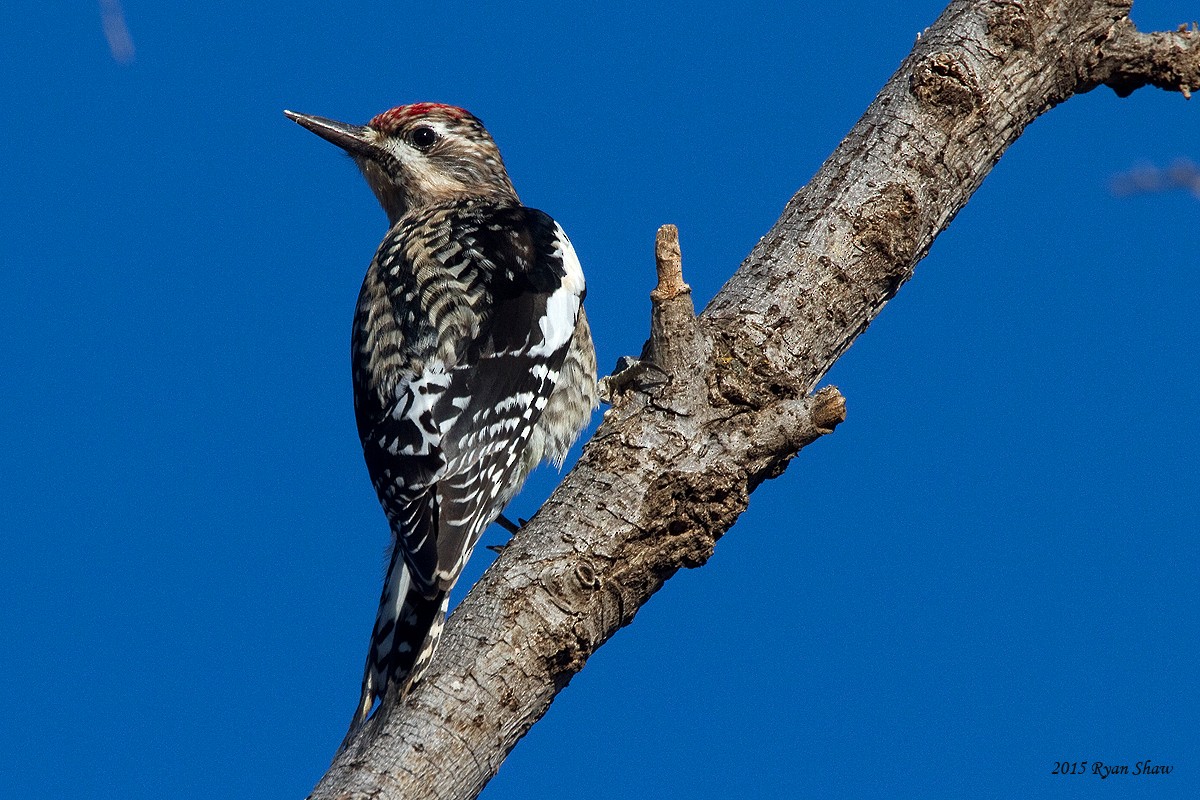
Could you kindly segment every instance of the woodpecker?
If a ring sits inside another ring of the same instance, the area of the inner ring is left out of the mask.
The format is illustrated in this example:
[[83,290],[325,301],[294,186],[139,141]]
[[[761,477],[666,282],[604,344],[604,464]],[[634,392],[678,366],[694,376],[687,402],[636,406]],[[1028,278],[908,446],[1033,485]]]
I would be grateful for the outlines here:
[[403,696],[420,678],[437,645],[450,592],[484,529],[494,521],[542,459],[560,464],[597,405],[595,354],[584,309],[585,282],[579,260],[562,227],[545,213],[521,205],[494,141],[477,117],[455,106],[418,102],[393,108],[358,126],[285,110],[286,116],[347,152],[356,161],[391,225],[367,271],[357,303],[352,333],[352,377],[357,427],[370,477],[392,531],[389,562],[365,667],[360,699],[347,740],[391,690]]

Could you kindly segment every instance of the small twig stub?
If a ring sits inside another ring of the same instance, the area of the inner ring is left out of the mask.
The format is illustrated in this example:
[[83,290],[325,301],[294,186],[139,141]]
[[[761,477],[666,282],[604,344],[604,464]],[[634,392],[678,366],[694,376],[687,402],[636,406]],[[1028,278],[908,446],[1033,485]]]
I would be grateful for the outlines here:
[[659,227],[656,236],[655,251],[658,285],[651,293],[651,299],[656,303],[664,302],[691,291],[689,286],[683,281],[681,252],[677,227],[671,223]]

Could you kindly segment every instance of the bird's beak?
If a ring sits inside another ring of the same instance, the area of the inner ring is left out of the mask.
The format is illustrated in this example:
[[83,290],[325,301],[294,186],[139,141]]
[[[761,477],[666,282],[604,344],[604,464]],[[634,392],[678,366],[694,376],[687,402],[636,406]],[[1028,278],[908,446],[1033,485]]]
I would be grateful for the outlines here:
[[367,126],[353,125],[317,116],[307,115],[285,110],[285,116],[330,142],[338,146],[351,155],[373,159],[377,158],[384,152],[376,141],[377,133]]

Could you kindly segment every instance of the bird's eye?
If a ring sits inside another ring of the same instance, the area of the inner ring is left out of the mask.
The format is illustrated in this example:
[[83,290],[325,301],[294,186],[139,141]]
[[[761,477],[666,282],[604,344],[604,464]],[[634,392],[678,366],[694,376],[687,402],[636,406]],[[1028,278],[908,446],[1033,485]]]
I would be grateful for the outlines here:
[[409,141],[413,146],[422,151],[426,151],[436,143],[439,137],[435,130],[426,126],[421,126],[414,129],[409,136]]

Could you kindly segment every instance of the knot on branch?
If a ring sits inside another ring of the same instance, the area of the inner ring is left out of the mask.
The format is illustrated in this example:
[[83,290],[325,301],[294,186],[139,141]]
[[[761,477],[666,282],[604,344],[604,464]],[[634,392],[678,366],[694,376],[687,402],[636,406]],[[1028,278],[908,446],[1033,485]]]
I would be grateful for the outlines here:
[[764,356],[765,345],[773,339],[773,332],[748,322],[741,327],[728,331],[722,331],[713,339],[712,358],[708,379],[709,402],[715,406],[741,406],[751,410],[760,410],[780,400],[794,399],[803,396],[803,389],[793,376]]
[[658,581],[664,581],[681,568],[696,568],[706,563],[714,551],[716,540],[731,527],[748,503],[749,489],[746,475],[733,464],[698,472],[664,472],[648,487],[645,507],[653,510],[653,516],[642,521],[647,540],[653,542],[652,555],[648,565]]
[[1009,50],[1028,50],[1035,44],[1034,30],[1027,11],[1027,3],[1011,0],[1007,2],[998,2],[991,5],[988,11],[987,32],[991,40]]
[[881,260],[880,265],[890,278],[884,288],[884,300],[892,297],[909,277],[917,254],[918,243],[919,207],[915,193],[908,185],[892,182],[883,186],[879,193],[863,204],[853,219],[853,224],[857,243],[863,250],[876,252]]
[[555,607],[568,614],[577,614],[590,600],[591,593],[601,587],[602,582],[594,565],[585,557],[580,557],[573,567],[568,569],[557,563],[548,565],[538,576],[538,582],[546,592],[546,596]]
[[910,83],[912,94],[927,109],[936,113],[960,116],[972,113],[983,101],[977,78],[971,69],[955,53],[939,52],[926,57],[914,68]]

